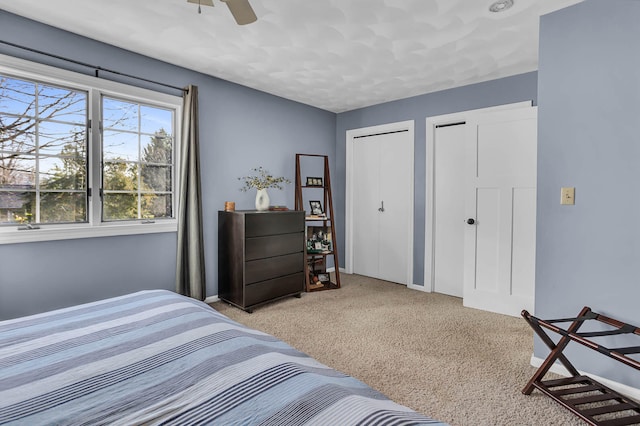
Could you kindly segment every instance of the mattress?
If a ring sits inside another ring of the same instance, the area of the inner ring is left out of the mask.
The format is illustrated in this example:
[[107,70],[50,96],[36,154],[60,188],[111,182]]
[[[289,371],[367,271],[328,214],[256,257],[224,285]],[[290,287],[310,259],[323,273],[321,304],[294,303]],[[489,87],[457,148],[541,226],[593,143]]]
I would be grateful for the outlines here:
[[0,322],[0,425],[161,424],[178,425],[443,425],[437,421],[396,403],[358,380],[328,367],[272,336],[236,323],[203,303],[168,291],[154,289],[27,317]]

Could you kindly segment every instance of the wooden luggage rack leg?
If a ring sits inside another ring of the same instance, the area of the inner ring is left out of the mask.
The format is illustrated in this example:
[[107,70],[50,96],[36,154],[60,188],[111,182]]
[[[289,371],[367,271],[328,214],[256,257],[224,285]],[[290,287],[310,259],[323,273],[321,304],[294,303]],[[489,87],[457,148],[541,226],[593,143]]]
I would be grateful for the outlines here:
[[[640,329],[631,325],[604,316],[591,311],[589,307],[584,307],[577,317],[551,320],[541,320],[529,314],[526,310],[522,312],[522,316],[551,351],[547,357],[523,389],[522,394],[529,395],[536,388],[591,425],[612,426],[620,426],[640,424],[640,404],[621,395],[591,378],[580,374],[562,352],[572,340],[634,368],[640,371],[640,362],[627,356],[640,353],[640,346],[610,349],[591,341],[587,337],[598,337],[622,334],[633,334],[640,335]],[[560,379],[543,381],[544,377],[557,360],[571,373],[571,377]],[[595,320],[613,326],[614,330],[579,333],[580,327],[588,320]],[[562,335],[556,345],[542,327]],[[566,329],[560,328],[555,323],[571,323]]]

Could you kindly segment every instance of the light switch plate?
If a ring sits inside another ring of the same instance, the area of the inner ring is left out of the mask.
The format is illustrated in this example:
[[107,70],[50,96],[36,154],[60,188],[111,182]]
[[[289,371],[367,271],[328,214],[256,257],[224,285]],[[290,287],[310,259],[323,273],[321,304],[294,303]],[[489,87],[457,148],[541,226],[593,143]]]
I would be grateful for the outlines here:
[[574,205],[575,203],[575,188],[573,187],[562,187],[561,190],[561,204],[564,205]]

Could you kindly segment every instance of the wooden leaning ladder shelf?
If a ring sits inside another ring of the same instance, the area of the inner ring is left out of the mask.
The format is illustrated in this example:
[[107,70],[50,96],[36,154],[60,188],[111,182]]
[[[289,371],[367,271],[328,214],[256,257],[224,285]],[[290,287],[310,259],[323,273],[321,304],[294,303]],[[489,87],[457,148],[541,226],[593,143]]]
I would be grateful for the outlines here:
[[[628,355],[640,354],[640,346],[633,346],[610,349],[594,342],[591,338],[619,335],[640,335],[640,328],[605,316],[594,312],[588,307],[584,307],[577,317],[548,320],[541,320],[529,314],[525,309],[521,314],[535,332],[551,350],[551,352],[521,392],[528,396],[536,388],[591,425],[620,426],[640,424],[640,404],[631,399],[621,395],[591,378],[580,374],[577,370],[562,353],[570,341],[574,341],[614,359],[635,369],[640,371],[640,362]],[[560,361],[572,376],[568,378],[543,381],[544,377],[556,360]],[[577,332],[586,321],[600,322],[614,328],[605,331]],[[543,328],[550,330],[562,336],[556,345]],[[571,323],[566,329],[556,326],[557,323]]]
[[[308,242],[305,251],[305,279],[307,292],[340,288],[340,278],[337,243],[336,238],[329,166],[328,156],[315,154],[296,154],[295,199],[295,210],[305,210],[304,199],[310,200],[310,197],[303,194],[303,190],[322,192],[322,197],[326,211],[323,216],[311,214],[305,215],[305,224],[310,225],[318,224],[317,228],[324,230],[323,235],[330,237],[324,241],[330,243],[330,248],[311,252],[308,248]],[[301,176],[301,161],[308,160],[309,161],[322,160],[323,177],[314,178],[307,177],[307,181],[303,184]],[[335,281],[329,280],[330,276],[326,271],[327,257],[333,257],[334,271]],[[312,277],[326,276],[326,280],[313,281]],[[319,180],[311,184],[308,179]],[[311,237],[307,234],[307,241]],[[307,232],[310,227],[306,226]]]

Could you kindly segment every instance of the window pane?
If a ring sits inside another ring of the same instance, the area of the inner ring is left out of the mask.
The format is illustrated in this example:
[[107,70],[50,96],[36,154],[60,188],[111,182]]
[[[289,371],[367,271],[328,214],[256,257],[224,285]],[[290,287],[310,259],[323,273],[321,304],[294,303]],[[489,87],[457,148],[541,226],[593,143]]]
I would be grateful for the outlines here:
[[26,189],[35,188],[36,178],[35,172],[36,168],[35,156],[16,154],[0,153],[0,188],[14,188]]
[[19,118],[0,114],[0,151],[5,151],[28,153],[33,153],[35,150],[35,121],[24,118]]
[[15,224],[36,222],[34,216],[36,203],[35,200],[35,192],[4,191],[0,191],[0,224]]
[[81,156],[75,157],[49,157],[41,158],[39,166],[40,189],[67,189],[84,190],[86,187],[86,176],[85,159]]
[[171,164],[172,160],[173,141],[171,136],[166,134],[165,132],[159,132],[154,136],[150,137],[142,136],[142,161],[144,162],[158,164]]
[[121,160],[136,161],[138,160],[138,135],[136,134],[113,131],[104,131],[103,140],[103,158],[106,160],[113,160],[117,159]]
[[160,195],[143,195],[142,206],[142,217],[150,219],[153,218],[168,218],[172,217],[172,198],[170,194],[164,194]]
[[12,114],[34,116],[35,112],[35,83],[20,80],[0,75],[0,112]]
[[138,124],[139,120],[138,111],[138,104],[123,101],[106,97],[103,97],[103,125],[105,129],[115,129],[133,131],[138,131]]
[[39,124],[39,154],[64,155],[74,154],[78,152],[84,154],[86,143],[86,127],[82,126],[56,123],[44,121]]
[[152,134],[163,130],[167,133],[172,133],[173,125],[173,115],[172,111],[149,106],[142,105],[140,108],[141,120],[141,127],[140,131],[143,133]]
[[103,220],[128,220],[144,218],[160,218],[173,217],[172,205],[174,146],[174,110],[103,97],[104,118],[102,183],[105,194],[103,198]]
[[[0,191],[4,189],[0,207],[0,224],[10,224],[28,221],[34,223],[50,223],[86,221],[87,213],[86,190],[87,186],[87,134],[88,92],[66,88],[39,82],[31,82],[0,75]],[[78,192],[45,192],[51,190],[78,190]]]
[[103,199],[103,220],[107,221],[120,220],[125,220],[138,219],[138,209],[137,194],[105,193]]
[[38,104],[38,116],[42,119],[54,119],[60,121],[64,121],[83,124],[86,123],[87,98],[87,94],[82,92],[74,91],[65,88],[43,85],[39,85]]
[[42,192],[40,202],[40,223],[59,223],[82,222],[86,222],[86,194],[83,192]]
[[133,191],[137,190],[138,186],[137,170],[138,168],[136,163],[116,162],[105,162],[103,172],[103,187],[105,190],[120,191]]
[[172,191],[171,166],[160,166],[144,165],[141,166],[141,177],[143,184],[143,190],[146,191],[168,192]]

